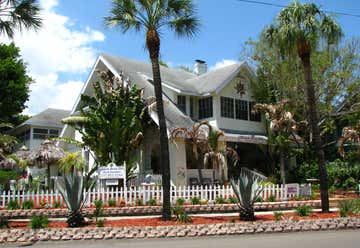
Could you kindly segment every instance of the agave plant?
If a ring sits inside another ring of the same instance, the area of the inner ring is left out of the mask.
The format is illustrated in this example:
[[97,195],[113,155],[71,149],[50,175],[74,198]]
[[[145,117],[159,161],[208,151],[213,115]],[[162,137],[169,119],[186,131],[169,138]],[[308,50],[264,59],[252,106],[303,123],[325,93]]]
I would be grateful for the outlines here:
[[254,204],[259,196],[263,191],[263,187],[261,186],[261,182],[265,181],[266,177],[260,174],[242,167],[240,175],[239,180],[231,179],[231,184],[235,195],[237,199],[237,204],[239,208],[240,214],[240,219],[246,221],[252,221],[255,219],[254,210]]
[[72,173],[60,178],[56,181],[58,189],[64,200],[69,211],[67,218],[67,222],[69,227],[81,227],[84,223],[84,218],[81,213],[82,205],[83,207],[84,197],[83,191],[84,189],[84,182],[83,177],[76,174],[77,173]]

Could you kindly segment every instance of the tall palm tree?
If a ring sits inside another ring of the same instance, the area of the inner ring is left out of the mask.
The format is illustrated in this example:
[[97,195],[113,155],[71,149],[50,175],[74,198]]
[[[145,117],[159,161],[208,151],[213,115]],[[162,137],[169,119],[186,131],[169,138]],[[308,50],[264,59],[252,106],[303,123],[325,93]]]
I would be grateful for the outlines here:
[[112,26],[119,27],[124,33],[132,29],[138,32],[144,31],[146,39],[146,46],[148,50],[152,66],[153,80],[156,102],[156,107],[158,115],[160,132],[160,159],[162,167],[163,187],[163,220],[171,220],[170,197],[170,176],[169,153],[167,131],[165,118],[162,97],[162,88],[159,62],[160,44],[160,31],[167,28],[175,32],[176,35],[191,37],[195,35],[199,26],[199,21],[195,15],[195,7],[192,0],[113,0],[110,12],[110,16],[106,17],[105,21],[108,26]]
[[340,27],[330,16],[325,13],[316,5],[312,3],[308,3],[302,4],[295,1],[281,11],[277,17],[274,24],[265,29],[264,34],[266,38],[272,46],[278,47],[283,54],[289,53],[296,51],[302,63],[306,88],[308,113],[309,122],[312,131],[313,143],[315,148],[319,169],[320,187],[322,207],[322,212],[329,212],[329,207],[328,188],[327,175],[324,156],[318,123],[319,119],[316,107],[316,102],[314,90],[314,85],[312,76],[311,59],[311,54],[319,45],[321,41],[330,46],[330,45],[338,43],[342,36],[342,32]]
[[42,20],[39,14],[41,9],[36,0],[0,0],[0,34],[6,34],[9,38],[13,38],[15,30],[17,29],[21,31],[24,29],[36,29],[40,28],[42,24]]

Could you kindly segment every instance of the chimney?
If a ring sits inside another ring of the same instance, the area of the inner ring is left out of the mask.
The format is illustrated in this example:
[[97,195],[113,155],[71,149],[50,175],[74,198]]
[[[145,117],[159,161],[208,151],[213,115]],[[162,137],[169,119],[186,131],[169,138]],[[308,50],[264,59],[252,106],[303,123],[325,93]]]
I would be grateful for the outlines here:
[[203,74],[207,72],[207,65],[205,61],[201,60],[195,60],[194,69],[194,73],[198,75],[199,75]]

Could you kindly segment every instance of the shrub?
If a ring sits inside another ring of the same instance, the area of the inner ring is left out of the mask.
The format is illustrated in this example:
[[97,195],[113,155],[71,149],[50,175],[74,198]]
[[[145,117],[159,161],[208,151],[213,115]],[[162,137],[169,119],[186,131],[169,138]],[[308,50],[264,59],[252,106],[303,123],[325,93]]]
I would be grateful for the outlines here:
[[176,205],[180,206],[183,205],[184,205],[185,201],[186,200],[182,198],[178,198],[176,201]]
[[200,204],[199,202],[200,205],[204,205],[208,204],[208,200],[204,199],[200,200]]
[[20,208],[25,209],[33,209],[34,207],[34,202],[31,200],[26,200],[22,202],[22,207]]
[[53,207],[56,208],[61,208],[62,206],[60,201],[56,201],[56,199],[53,203]]
[[345,217],[352,213],[355,214],[359,214],[360,212],[360,199],[351,199],[349,200],[340,201],[339,204],[339,209],[340,209],[339,213],[341,217]]
[[194,205],[199,205],[200,203],[200,199],[197,197],[192,197],[190,200],[191,204]]
[[104,227],[105,225],[105,220],[101,219],[102,220],[97,220],[96,222],[96,226],[99,227]]
[[279,211],[280,212],[274,212],[274,217],[275,221],[277,221],[281,220],[281,219],[284,215],[284,213]]
[[135,205],[138,206],[144,206],[144,203],[142,199],[138,198],[137,200],[136,198]]
[[30,221],[29,225],[31,229],[34,229],[47,228],[49,223],[48,217],[44,216],[33,216]]
[[18,201],[14,200],[10,200],[7,205],[7,209],[10,210],[19,209],[20,207]]
[[260,196],[256,198],[255,202],[261,203],[262,201],[263,203],[263,198]]
[[225,204],[226,202],[226,200],[225,199],[221,197],[217,197],[215,200],[215,203],[218,204]]
[[8,184],[10,180],[15,180],[19,175],[19,173],[18,172],[13,170],[9,171],[0,170],[0,185],[6,186]]
[[156,199],[151,199],[147,201],[147,205],[152,206],[156,206],[157,204],[157,203]]
[[103,201],[101,200],[95,200],[94,203],[95,209],[93,213],[94,218],[95,216],[95,221],[97,222],[99,217],[101,217],[103,213]]
[[309,216],[312,210],[313,209],[309,206],[301,206],[297,208],[296,207],[296,212],[298,216]]
[[116,205],[116,200],[114,199],[109,199],[108,202],[108,206],[111,207],[115,207]]
[[343,182],[342,187],[345,189],[356,189],[358,185],[356,181],[353,177],[350,177],[348,178]]
[[271,202],[275,202],[276,201],[276,197],[274,195],[270,195],[267,199],[267,201]]
[[340,217],[347,217],[349,213],[344,209],[340,209],[339,212]]
[[238,203],[238,201],[236,197],[232,196],[228,198],[228,202],[232,204],[234,204]]
[[188,223],[192,222],[192,218],[185,212],[184,208],[180,205],[176,205],[176,206],[172,208],[173,215],[177,216],[176,217],[176,221],[183,223]]
[[9,228],[9,223],[8,218],[5,218],[7,217],[1,215],[0,218],[0,229],[7,228]]

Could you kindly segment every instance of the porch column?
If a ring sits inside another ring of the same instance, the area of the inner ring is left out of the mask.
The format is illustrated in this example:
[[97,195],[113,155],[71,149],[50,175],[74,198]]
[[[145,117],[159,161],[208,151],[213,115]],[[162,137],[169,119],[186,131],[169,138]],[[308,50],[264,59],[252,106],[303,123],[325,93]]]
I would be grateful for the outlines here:
[[185,140],[180,138],[178,138],[174,140],[169,140],[169,144],[170,166],[170,170],[171,180],[173,184],[178,185],[186,185],[187,183],[186,170],[186,157]]

